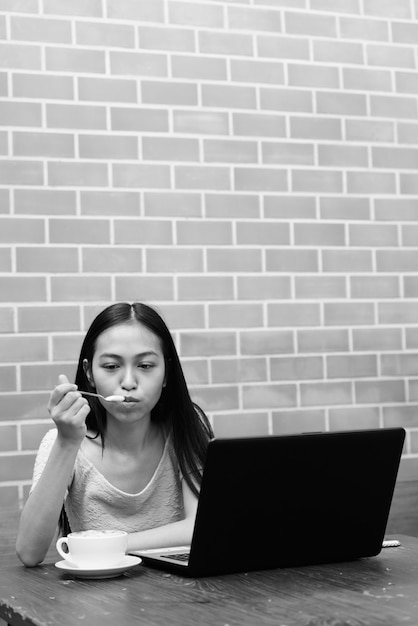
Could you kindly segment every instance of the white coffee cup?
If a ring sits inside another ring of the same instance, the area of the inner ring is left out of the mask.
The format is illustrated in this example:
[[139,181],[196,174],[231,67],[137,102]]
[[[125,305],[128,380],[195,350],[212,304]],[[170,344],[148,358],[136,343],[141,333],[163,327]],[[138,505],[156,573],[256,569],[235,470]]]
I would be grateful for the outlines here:
[[70,533],[67,537],[59,538],[56,543],[56,548],[61,557],[79,568],[109,568],[119,565],[122,561],[126,553],[128,536],[126,532],[117,530],[88,530],[84,531]]

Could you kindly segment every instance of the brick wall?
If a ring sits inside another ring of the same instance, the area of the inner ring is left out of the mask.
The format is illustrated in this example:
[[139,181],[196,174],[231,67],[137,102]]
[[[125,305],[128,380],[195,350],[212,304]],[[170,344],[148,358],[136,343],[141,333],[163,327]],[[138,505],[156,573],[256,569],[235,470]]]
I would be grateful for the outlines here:
[[114,300],[143,300],[157,305],[173,331],[194,399],[206,409],[218,435],[280,433],[314,430],[403,425],[409,429],[401,479],[418,476],[418,251],[418,73],[418,0],[0,0],[0,504],[24,499],[39,439],[50,425],[45,404],[59,372],[72,376],[83,333],[96,312]]

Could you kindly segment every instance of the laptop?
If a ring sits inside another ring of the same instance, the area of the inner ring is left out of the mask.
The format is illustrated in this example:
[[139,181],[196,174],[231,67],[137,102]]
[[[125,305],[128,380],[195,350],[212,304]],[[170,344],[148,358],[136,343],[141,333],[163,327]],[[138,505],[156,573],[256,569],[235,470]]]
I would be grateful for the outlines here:
[[144,564],[165,569],[186,576],[198,577],[247,571],[353,560],[378,555],[382,547],[405,436],[404,428],[381,429],[243,438],[215,439],[209,442],[191,545],[187,547],[130,552],[141,557]]

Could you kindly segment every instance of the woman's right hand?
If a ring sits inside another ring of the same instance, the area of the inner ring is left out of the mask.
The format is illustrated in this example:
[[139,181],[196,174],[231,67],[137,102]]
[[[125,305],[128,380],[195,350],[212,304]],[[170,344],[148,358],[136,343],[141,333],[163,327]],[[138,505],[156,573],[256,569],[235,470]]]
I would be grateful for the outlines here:
[[58,376],[58,383],[52,392],[50,398],[48,405],[48,410],[58,430],[58,437],[68,442],[81,443],[87,432],[85,421],[90,409],[88,402],[79,392],[76,385],[70,383],[65,375]]

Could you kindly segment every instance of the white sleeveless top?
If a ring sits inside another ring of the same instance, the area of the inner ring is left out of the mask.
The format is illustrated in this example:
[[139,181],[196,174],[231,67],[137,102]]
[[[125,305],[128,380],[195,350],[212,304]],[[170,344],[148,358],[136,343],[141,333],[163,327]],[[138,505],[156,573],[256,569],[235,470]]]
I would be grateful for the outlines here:
[[[184,511],[180,471],[171,440],[171,435],[167,435],[161,459],[150,481],[141,492],[134,494],[124,492],[112,485],[87,458],[79,449],[64,504],[72,532],[90,529],[118,529],[131,533],[157,527],[184,519]],[[31,492],[36,484],[44,468],[57,434],[56,428],[46,433],[40,445],[35,462]]]

